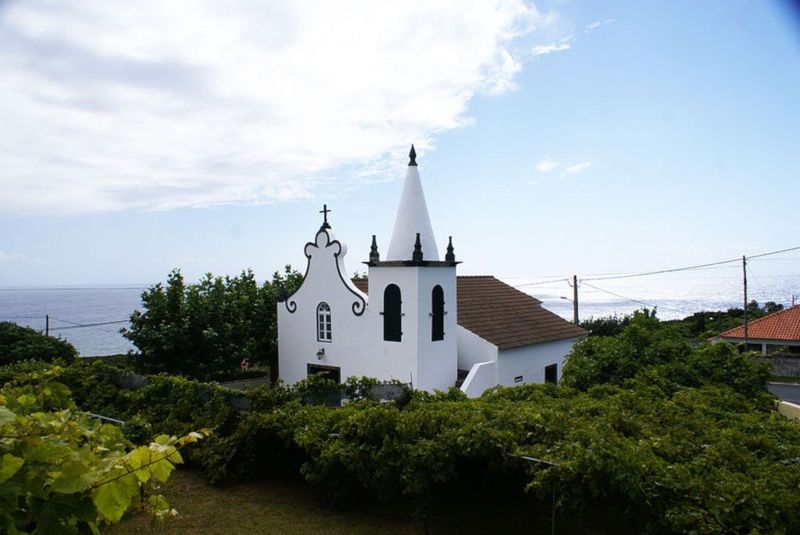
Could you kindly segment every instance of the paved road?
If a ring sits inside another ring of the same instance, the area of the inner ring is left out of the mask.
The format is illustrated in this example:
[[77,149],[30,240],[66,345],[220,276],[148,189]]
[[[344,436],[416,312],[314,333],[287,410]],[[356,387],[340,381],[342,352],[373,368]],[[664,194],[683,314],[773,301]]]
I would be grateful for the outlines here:
[[792,384],[769,383],[769,390],[782,400],[793,403],[800,404],[800,385]]

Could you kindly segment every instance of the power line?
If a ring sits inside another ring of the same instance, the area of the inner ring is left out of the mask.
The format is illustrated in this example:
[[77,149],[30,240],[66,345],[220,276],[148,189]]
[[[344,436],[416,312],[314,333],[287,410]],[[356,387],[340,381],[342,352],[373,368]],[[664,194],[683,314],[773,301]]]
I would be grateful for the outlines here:
[[581,279],[583,281],[592,281],[615,280],[646,276],[683,271],[698,269],[702,268],[722,265],[741,261],[741,259],[732,259],[728,260],[720,261],[705,264],[660,270],[622,275]]
[[655,308],[655,305],[627,297],[623,295],[598,287],[589,283],[582,279],[580,282],[585,285],[594,289],[614,296],[619,298],[639,304],[648,307]]
[[748,256],[748,260],[751,259],[769,256],[786,252],[792,252],[790,251],[800,250],[800,246],[795,246],[797,247],[793,247],[775,251]]
[[79,291],[85,291],[89,290],[93,291],[97,290],[102,291],[131,290],[146,290],[150,288],[146,287],[48,287],[28,288],[22,287],[18,288],[8,287],[0,288],[0,291]]
[[[129,320],[119,320],[86,324],[80,324],[57,318],[51,317],[51,319],[69,324],[68,326],[56,327],[50,328],[51,331],[76,329],[81,328],[97,328],[101,326],[125,323],[129,323]],[[116,334],[115,332],[104,329],[97,329],[100,330]]]
[[534,286],[550,284],[560,282],[568,282],[570,278],[563,278],[557,279],[552,280],[535,282],[529,283],[524,283],[515,285],[513,286],[517,288],[525,286]]
[[[581,279],[583,281],[591,281],[614,280],[624,279],[684,271],[692,270],[741,262],[741,258],[732,259],[683,267],[644,272],[613,276],[597,277]],[[792,251],[800,250],[800,246],[793,247],[749,256],[746,257],[749,259],[759,258]]]
[[686,312],[680,310],[648,303],[631,298],[596,286],[581,280],[580,283],[597,290],[631,302],[655,309],[662,308],[660,309],[683,314]]

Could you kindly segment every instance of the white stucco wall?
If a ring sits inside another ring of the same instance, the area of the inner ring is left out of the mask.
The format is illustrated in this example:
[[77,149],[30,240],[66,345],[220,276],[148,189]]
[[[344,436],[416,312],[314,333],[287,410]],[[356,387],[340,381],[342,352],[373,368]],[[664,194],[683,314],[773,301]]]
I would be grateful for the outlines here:
[[[292,384],[307,377],[307,364],[340,367],[342,380],[351,375],[360,375],[368,356],[364,348],[366,339],[367,311],[357,316],[353,309],[359,312],[368,298],[356,288],[345,274],[349,273],[344,263],[347,248],[335,241],[331,232],[319,231],[315,238],[315,243],[306,245],[305,252],[309,260],[307,274],[300,288],[284,303],[278,303],[279,378],[287,384]],[[317,341],[317,305],[323,301],[329,304],[331,309],[332,341],[328,342]],[[325,355],[321,360],[317,358],[317,351],[325,349]]]
[[[435,389],[445,390],[455,384],[457,373],[457,326],[456,267],[400,266],[371,267],[369,271],[370,300],[353,286],[344,263],[347,248],[335,241],[328,231],[319,231],[315,238],[315,243],[307,245],[305,251],[310,263],[301,288],[284,303],[278,303],[279,377],[289,385],[307,377],[308,364],[339,367],[342,380],[350,376],[367,376],[385,380],[395,379],[405,383],[412,382],[415,388],[431,391]],[[402,303],[402,338],[399,342],[383,341],[383,293],[389,283],[400,286]],[[437,284],[443,288],[445,303],[444,340],[431,341],[432,290]],[[331,308],[332,341],[317,341],[317,305],[324,300]],[[362,310],[362,299],[367,303],[361,316],[354,313]],[[317,359],[319,349],[324,349],[324,358]]]
[[[499,385],[510,386],[532,383],[545,383],[545,367],[551,364],[558,364],[558,377],[560,381],[565,357],[579,338],[572,338],[499,351],[497,361],[497,381]],[[515,383],[514,378],[522,375],[522,381]]]
[[[457,378],[457,343],[458,337],[457,314],[456,267],[418,267],[419,272],[418,285],[419,298],[418,335],[417,351],[418,357],[418,380],[414,386],[429,391],[435,389],[446,390],[454,386]],[[444,340],[432,341],[432,290],[437,285],[441,286],[444,293]]]
[[[407,382],[411,379],[415,388],[431,391],[435,389],[445,390],[455,384],[457,372],[456,278],[455,267],[393,266],[374,266],[369,269],[369,281],[371,298],[369,310],[370,326],[374,334],[374,362],[379,369],[395,371],[406,375],[397,378]],[[398,342],[383,341],[383,300],[384,290],[390,284],[396,284],[401,288],[402,310],[402,340]],[[432,289],[438,284],[443,288],[445,302],[444,339],[436,342],[431,340]]]
[[489,362],[477,363],[472,366],[460,389],[470,398],[476,398],[483,394],[484,391],[497,385],[497,361],[487,361]]
[[[416,356],[412,349],[417,346],[416,317],[414,310],[417,301],[410,289],[417,287],[417,274],[413,269],[393,268],[377,268],[371,267],[368,274],[371,299],[367,314],[367,323],[363,334],[367,339],[365,347],[370,356],[366,359],[360,359],[359,367],[365,371],[359,375],[366,375],[384,379],[396,379],[405,383],[412,381],[416,387],[418,373],[416,363]],[[401,311],[402,315],[401,328],[401,342],[383,341],[383,331],[384,291],[389,284],[395,284],[401,289]]]
[[458,351],[457,365],[459,370],[470,370],[476,364],[488,361],[497,361],[498,350],[496,346],[463,327],[457,326],[458,335],[457,340],[457,353]]

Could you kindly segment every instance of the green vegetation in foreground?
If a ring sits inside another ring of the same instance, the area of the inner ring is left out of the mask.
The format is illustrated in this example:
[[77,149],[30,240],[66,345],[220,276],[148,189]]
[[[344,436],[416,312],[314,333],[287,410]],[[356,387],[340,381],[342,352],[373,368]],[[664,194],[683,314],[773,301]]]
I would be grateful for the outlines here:
[[[458,490],[450,489],[450,501],[440,503],[424,526],[413,521],[409,512],[396,505],[377,504],[372,501],[348,508],[335,507],[326,501],[321,493],[297,478],[282,478],[265,481],[240,483],[223,486],[211,486],[199,471],[181,470],[175,473],[164,489],[164,495],[179,513],[159,527],[158,532],[167,535],[196,534],[212,535],[263,534],[424,534],[458,535],[496,533],[549,533],[551,524],[550,505],[522,492],[509,493],[507,489],[477,487]],[[142,513],[133,513],[105,531],[105,535],[143,535],[152,533],[150,517]],[[590,527],[559,523],[557,532],[597,533]]]
[[171,513],[169,503],[156,492],[169,478],[175,465],[183,462],[178,449],[203,437],[198,432],[179,439],[163,435],[155,438],[149,446],[135,446],[125,439],[119,427],[101,423],[77,409],[67,387],[56,381],[61,368],[55,367],[43,373],[34,372],[14,383],[5,383],[0,391],[0,533],[12,535],[74,535],[97,532],[101,525],[118,522],[129,508],[136,507],[149,512],[152,518],[163,518]]
[[[332,533],[369,534],[415,534],[414,524],[407,515],[381,508],[340,511],[325,505],[316,491],[300,482],[277,481],[254,483],[243,483],[222,487],[213,487],[196,471],[181,470],[175,474],[164,490],[164,494],[178,513],[178,517],[170,518],[158,532],[168,534],[234,535],[239,534],[317,534]],[[149,515],[133,514],[106,531],[106,535],[152,534]]]
[[[756,364],[729,344],[690,344],[679,325],[661,322],[652,315],[639,313],[615,336],[592,336],[576,345],[566,364],[561,384],[493,388],[478,399],[468,399],[457,389],[436,393],[409,391],[394,403],[382,403],[370,396],[373,379],[347,380],[352,401],[339,409],[318,404],[335,384],[318,377],[291,387],[259,388],[239,393],[211,384],[163,374],[150,376],[147,386],[127,389],[128,373],[99,361],[78,360],[65,367],[58,380],[68,385],[79,408],[128,421],[122,430],[130,441],[144,443],[156,434],[179,435],[193,429],[212,428],[212,436],[186,449],[185,456],[209,481],[225,485],[268,483],[299,476],[337,508],[348,508],[366,515],[380,503],[404,512],[434,534],[461,523],[457,531],[542,532],[542,511],[548,516],[552,490],[556,489],[557,523],[561,532],[584,533],[587,526],[600,533],[800,533],[800,426],[774,412],[774,398],[767,392],[768,366]],[[0,368],[0,381],[22,384],[50,368],[44,361],[26,361]],[[522,461],[519,455],[547,460],[553,465],[536,465]],[[518,498],[496,500],[504,491]]]

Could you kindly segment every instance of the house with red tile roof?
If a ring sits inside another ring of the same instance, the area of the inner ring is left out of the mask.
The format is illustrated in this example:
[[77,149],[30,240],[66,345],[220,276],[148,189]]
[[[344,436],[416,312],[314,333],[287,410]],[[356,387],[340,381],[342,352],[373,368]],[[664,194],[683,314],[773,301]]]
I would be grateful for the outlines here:
[[760,346],[762,354],[766,355],[777,348],[784,347],[793,348],[793,351],[800,352],[800,305],[796,305],[786,309],[773,313],[756,320],[749,322],[746,331],[744,325],[728,330],[720,334],[718,339],[738,344],[745,343],[749,346]]
[[292,295],[283,296],[278,304],[278,376],[289,385],[315,374],[324,374],[338,382],[349,376],[366,376],[386,380],[395,379],[428,392],[458,386],[472,398],[497,385],[513,386],[529,383],[558,382],[565,358],[574,343],[588,332],[542,307],[539,300],[491,276],[457,276],[457,264],[451,237],[440,260],[413,148],[386,257],[381,259],[376,236],[372,236],[367,279],[349,279],[344,261],[348,247],[334,237],[328,218],[328,206],[323,207],[323,221],[312,242],[306,243],[304,251],[308,263],[303,282]]

